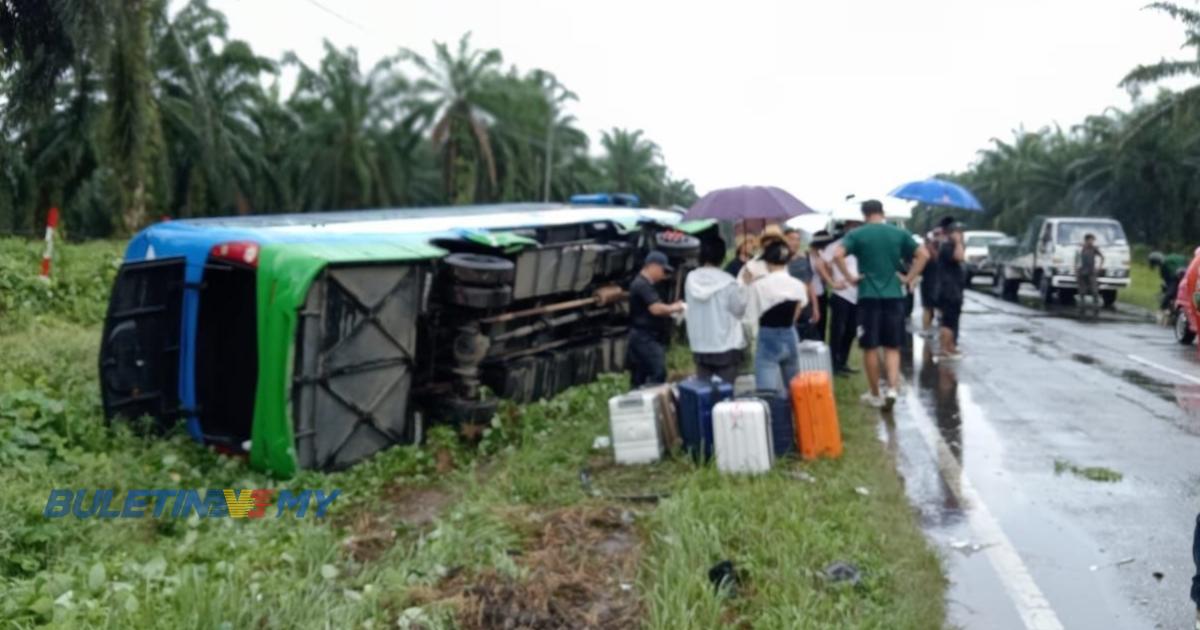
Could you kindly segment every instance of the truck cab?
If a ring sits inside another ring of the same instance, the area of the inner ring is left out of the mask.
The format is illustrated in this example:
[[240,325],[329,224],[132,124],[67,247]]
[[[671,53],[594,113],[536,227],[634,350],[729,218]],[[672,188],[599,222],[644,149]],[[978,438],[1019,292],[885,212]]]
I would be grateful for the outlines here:
[[1121,224],[1114,219],[1085,217],[1038,217],[1033,220],[1019,242],[1014,257],[998,265],[996,280],[1005,298],[1015,300],[1021,283],[1028,282],[1038,289],[1044,303],[1051,304],[1056,298],[1067,303],[1073,300],[1077,290],[1076,269],[1079,251],[1087,234],[1093,234],[1103,257],[1098,273],[1100,293],[1105,306],[1111,306],[1116,302],[1118,291],[1130,285],[1129,263],[1131,251]]

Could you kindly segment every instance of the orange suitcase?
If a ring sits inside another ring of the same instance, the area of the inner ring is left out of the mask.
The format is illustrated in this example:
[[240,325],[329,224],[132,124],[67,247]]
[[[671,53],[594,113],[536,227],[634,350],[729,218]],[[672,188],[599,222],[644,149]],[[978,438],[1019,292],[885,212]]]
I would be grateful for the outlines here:
[[840,457],[843,449],[831,379],[827,371],[812,371],[799,373],[790,383],[791,396],[794,413],[795,433],[799,451],[803,459],[812,460],[822,456],[833,458]]

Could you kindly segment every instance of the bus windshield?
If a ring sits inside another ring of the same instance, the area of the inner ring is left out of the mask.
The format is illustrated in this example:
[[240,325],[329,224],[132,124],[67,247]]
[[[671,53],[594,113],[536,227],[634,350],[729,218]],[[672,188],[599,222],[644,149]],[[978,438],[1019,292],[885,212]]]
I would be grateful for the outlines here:
[[1058,224],[1057,241],[1059,245],[1077,245],[1082,244],[1086,235],[1091,234],[1095,236],[1096,246],[1121,245],[1127,244],[1126,237],[1120,224],[1113,221],[1071,221]]

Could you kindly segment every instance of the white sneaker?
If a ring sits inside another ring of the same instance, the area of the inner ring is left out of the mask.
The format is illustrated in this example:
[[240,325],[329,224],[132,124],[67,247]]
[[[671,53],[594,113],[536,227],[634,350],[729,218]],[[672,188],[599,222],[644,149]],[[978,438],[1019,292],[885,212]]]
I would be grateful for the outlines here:
[[860,397],[860,401],[867,406],[878,409],[884,407],[885,403],[884,399],[867,391]]
[[883,395],[884,403],[883,408],[885,411],[889,411],[893,409],[899,394],[895,389],[889,387],[884,390]]

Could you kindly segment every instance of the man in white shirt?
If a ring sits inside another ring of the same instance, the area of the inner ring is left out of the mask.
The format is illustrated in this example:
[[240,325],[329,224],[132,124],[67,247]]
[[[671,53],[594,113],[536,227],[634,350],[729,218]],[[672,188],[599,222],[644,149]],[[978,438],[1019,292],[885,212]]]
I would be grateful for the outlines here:
[[[856,285],[848,281],[834,262],[834,254],[841,242],[841,237],[862,224],[857,221],[847,221],[839,238],[824,249],[822,255],[825,264],[820,271],[826,284],[834,290],[830,300],[830,317],[831,323],[829,343],[834,370],[837,375],[853,374],[858,371],[848,366],[848,362],[857,331],[857,309],[858,293]],[[856,278],[858,273],[857,262],[855,256],[845,256],[846,269]]]

